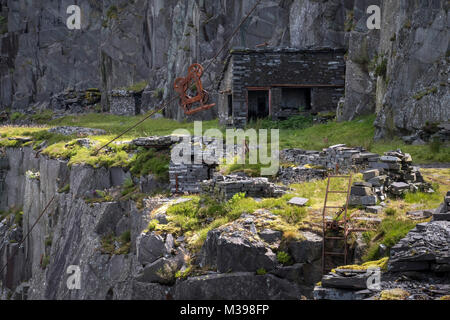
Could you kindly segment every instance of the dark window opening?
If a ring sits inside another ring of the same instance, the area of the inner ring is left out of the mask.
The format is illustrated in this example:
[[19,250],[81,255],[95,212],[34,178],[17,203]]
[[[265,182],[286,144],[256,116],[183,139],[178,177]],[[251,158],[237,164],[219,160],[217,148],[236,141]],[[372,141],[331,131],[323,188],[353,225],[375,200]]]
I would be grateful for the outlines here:
[[269,115],[269,90],[262,90],[260,91],[248,91],[248,118],[250,121],[254,120],[267,118]]
[[230,93],[227,97],[228,103],[228,117],[232,117],[233,113],[233,111],[232,96]]
[[282,108],[287,110],[288,109],[293,111],[302,112],[311,110],[311,88],[282,88]]

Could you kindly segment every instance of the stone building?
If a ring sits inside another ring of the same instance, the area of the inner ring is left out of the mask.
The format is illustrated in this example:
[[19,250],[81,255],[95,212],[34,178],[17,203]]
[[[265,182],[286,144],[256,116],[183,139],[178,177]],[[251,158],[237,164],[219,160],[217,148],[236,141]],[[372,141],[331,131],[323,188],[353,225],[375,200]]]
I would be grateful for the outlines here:
[[305,112],[314,113],[330,111],[335,111],[339,100],[344,95],[345,75],[345,49],[325,49],[305,50],[286,48],[267,48],[251,49],[234,48],[226,64],[219,86],[218,110],[220,123],[242,128],[249,121],[268,117],[281,120]]

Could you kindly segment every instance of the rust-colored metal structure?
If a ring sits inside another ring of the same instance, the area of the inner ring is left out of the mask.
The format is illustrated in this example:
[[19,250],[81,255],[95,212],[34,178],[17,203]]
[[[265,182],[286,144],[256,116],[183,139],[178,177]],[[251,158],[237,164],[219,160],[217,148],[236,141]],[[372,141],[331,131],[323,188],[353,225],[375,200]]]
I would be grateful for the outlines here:
[[[209,97],[208,93],[203,87],[201,80],[202,74],[203,76],[204,69],[201,65],[196,63],[191,65],[188,69],[188,74],[186,78],[177,78],[174,83],[174,90],[180,95],[180,99],[181,105],[186,115],[191,115],[196,113],[202,111],[210,109],[215,106],[215,103],[207,104]],[[195,96],[190,96],[195,93]]]
[[[347,214],[352,183],[352,176],[351,174],[347,176],[343,175],[329,175],[327,185],[323,210],[323,239],[322,262],[322,270],[324,275],[332,269],[327,269],[326,258],[330,256],[342,256],[344,259],[344,265],[347,265],[348,253],[348,234],[353,231],[349,227],[349,223]],[[346,202],[344,206],[328,206],[328,194],[346,194]],[[348,187],[346,191],[336,191],[330,190],[331,179],[339,179],[337,178],[348,179]],[[328,241],[337,241],[344,241],[343,252],[327,251],[327,245]],[[326,214],[329,209],[337,210],[335,217],[330,219]],[[344,217],[340,219],[342,215]]]

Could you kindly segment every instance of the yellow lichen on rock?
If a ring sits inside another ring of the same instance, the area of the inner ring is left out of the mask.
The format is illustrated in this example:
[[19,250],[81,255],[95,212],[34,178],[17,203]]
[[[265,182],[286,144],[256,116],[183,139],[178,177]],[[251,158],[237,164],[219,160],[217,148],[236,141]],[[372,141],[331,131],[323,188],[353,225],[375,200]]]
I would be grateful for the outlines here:
[[361,265],[353,265],[341,266],[334,269],[332,271],[334,274],[336,271],[336,269],[345,270],[367,270],[370,268],[378,267],[382,270],[387,270],[388,259],[390,258],[386,257],[376,261],[370,261],[365,263]]
[[380,300],[406,300],[410,295],[411,294],[407,291],[402,289],[397,288],[397,289],[386,290],[382,291],[380,296]]

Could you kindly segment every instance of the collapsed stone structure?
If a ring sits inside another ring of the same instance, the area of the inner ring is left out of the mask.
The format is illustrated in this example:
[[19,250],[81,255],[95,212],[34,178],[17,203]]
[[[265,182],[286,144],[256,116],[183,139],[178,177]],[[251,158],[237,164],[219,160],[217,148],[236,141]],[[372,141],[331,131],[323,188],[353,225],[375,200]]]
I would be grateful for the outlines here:
[[366,182],[355,182],[351,188],[350,205],[359,206],[375,206],[379,200],[382,201],[386,200],[387,195],[397,197],[402,195],[409,191],[414,192],[418,191],[429,192],[433,192],[430,184],[425,182],[418,168],[412,165],[412,159],[410,155],[402,153],[401,150],[385,153],[384,156],[370,158],[369,163],[369,170],[363,171],[363,178]]
[[286,119],[291,116],[299,114],[303,111],[311,113],[316,113],[326,111],[335,111],[338,102],[344,93],[345,66],[344,55],[346,50],[329,48],[310,50],[302,50],[291,48],[264,48],[256,49],[234,48],[227,63],[220,88],[221,94],[218,101],[219,119],[221,123],[243,128],[246,123],[252,120],[270,117],[274,119]]
[[73,114],[86,112],[91,111],[102,111],[102,109],[99,105],[101,101],[101,91],[97,88],[91,88],[84,90],[78,90],[70,89],[60,93],[53,95],[50,99],[50,108],[57,113],[69,113]]

